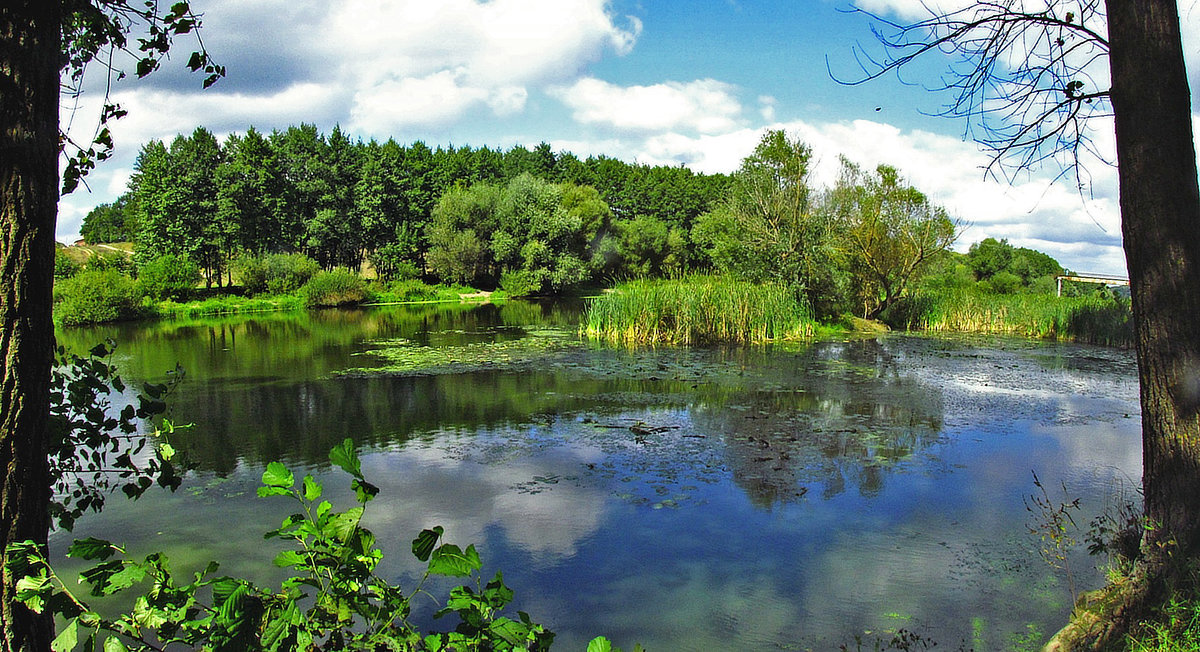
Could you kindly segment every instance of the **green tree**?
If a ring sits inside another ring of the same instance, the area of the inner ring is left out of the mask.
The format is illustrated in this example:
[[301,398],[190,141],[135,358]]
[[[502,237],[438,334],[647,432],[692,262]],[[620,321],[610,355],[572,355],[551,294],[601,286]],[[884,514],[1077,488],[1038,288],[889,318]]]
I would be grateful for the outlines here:
[[428,260],[431,272],[451,282],[467,284],[489,279],[493,268],[492,248],[489,244],[497,225],[497,211],[502,192],[498,186],[487,184],[476,184],[468,188],[453,188],[437,203],[428,227],[427,235],[430,245]]
[[986,280],[998,273],[1008,269],[1013,260],[1015,249],[1006,239],[998,240],[994,238],[987,238],[971,245],[967,255],[968,261],[978,280]]
[[745,158],[733,178],[726,200],[715,210],[698,218],[692,237],[703,249],[716,268],[752,281],[776,281],[792,287],[806,299],[819,316],[835,314],[843,309],[845,284],[834,235],[833,222],[827,211],[819,210],[818,196],[810,181],[811,149],[778,130],[766,132],[751,155]]
[[251,126],[244,135],[233,134],[224,142],[225,156],[216,170],[217,202],[217,219],[233,236],[237,253],[245,252],[255,255],[284,250],[288,246],[283,236],[284,204],[283,173],[270,142],[259,132]]
[[111,204],[100,204],[90,211],[83,220],[80,229],[80,235],[86,241],[93,244],[100,243],[123,242],[132,241],[137,231],[137,219],[128,194],[123,195]]
[[947,250],[956,238],[956,226],[944,210],[933,205],[926,196],[915,188],[904,184],[895,168],[881,164],[872,175],[843,158],[841,175],[828,203],[836,216],[854,289],[866,318],[876,318],[896,301],[926,269],[935,257]]

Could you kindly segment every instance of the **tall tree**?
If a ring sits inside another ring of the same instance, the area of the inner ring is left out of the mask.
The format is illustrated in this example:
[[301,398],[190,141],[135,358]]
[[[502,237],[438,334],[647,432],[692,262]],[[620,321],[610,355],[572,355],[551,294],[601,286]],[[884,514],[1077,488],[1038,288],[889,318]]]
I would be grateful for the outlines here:
[[904,184],[895,168],[881,164],[873,175],[843,158],[841,175],[837,185],[829,195],[829,207],[837,218],[837,229],[853,284],[865,318],[875,318],[890,307],[937,255],[947,251],[956,238],[956,225],[943,209],[932,204],[926,196],[914,187]]
[[[137,59],[137,77],[152,73],[168,50],[174,37],[191,31],[200,24],[186,1],[176,2],[164,13],[153,2],[149,6],[117,0],[9,0],[0,4],[0,314],[3,318],[0,347],[0,462],[4,469],[0,498],[0,551],[10,543],[26,540],[44,544],[48,536],[50,485],[48,461],[49,376],[53,357],[53,332],[50,309],[54,258],[54,235],[59,184],[58,157],[60,149],[59,106],[60,80],[69,90],[78,88],[88,63],[100,53],[121,50],[131,51]],[[51,618],[33,614],[15,600],[15,582],[6,563],[0,591],[0,652],[49,649],[53,632]],[[110,153],[113,139],[105,124],[124,113],[105,99],[95,139],[72,150],[61,180],[65,192],[74,188],[88,170]],[[206,87],[224,73],[201,48],[188,61],[189,68],[206,72]],[[136,48],[128,45],[128,36],[133,30],[145,31]],[[69,148],[77,145],[64,137]]]
[[[1200,204],[1188,82],[1183,58],[1178,9],[1175,0],[1057,0],[1029,7],[1013,0],[977,4],[910,25],[893,24],[880,32],[892,50],[867,77],[883,75],[928,52],[950,52],[969,64],[947,79],[954,98],[947,113],[967,117],[984,128],[982,141],[996,153],[996,162],[1015,162],[1018,167],[1049,159],[1075,167],[1089,148],[1089,118],[1110,115],[1114,117],[1123,240],[1131,285],[1143,428],[1143,486],[1146,523],[1141,554],[1130,581],[1114,586],[1112,603],[1123,607],[1110,612],[1099,631],[1089,631],[1079,621],[1063,632],[1059,644],[1069,647],[1085,639],[1107,639],[1144,614],[1186,578],[1187,561],[1200,554],[1200,342],[1195,329],[1200,310]],[[1108,57],[1107,81],[1095,64]]]

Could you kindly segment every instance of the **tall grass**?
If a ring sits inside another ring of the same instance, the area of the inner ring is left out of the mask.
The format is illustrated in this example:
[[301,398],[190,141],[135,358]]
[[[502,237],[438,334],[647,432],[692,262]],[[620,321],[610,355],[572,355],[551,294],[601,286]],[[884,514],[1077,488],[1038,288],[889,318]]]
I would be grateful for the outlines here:
[[1114,346],[1132,346],[1133,340],[1128,301],[1097,296],[1065,297],[1037,294],[1000,295],[967,290],[948,290],[934,294],[926,292],[907,297],[885,315],[885,319],[893,328],[947,332],[1010,334],[1036,338],[1057,339]]
[[747,343],[808,338],[815,333],[816,323],[809,310],[785,287],[771,284],[761,285],[716,276],[694,276],[681,279],[633,281],[621,284],[610,293],[594,299],[590,304],[581,325],[581,333],[588,338],[630,344],[691,344],[721,342]]

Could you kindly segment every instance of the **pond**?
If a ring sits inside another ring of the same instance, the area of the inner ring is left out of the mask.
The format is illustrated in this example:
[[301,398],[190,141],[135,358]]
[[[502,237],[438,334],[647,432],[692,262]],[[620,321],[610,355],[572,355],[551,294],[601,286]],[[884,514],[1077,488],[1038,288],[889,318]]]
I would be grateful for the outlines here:
[[[270,564],[279,547],[261,537],[291,511],[287,500],[255,497],[261,470],[272,459],[316,473],[343,507],[349,505],[348,478],[329,470],[327,450],[348,436],[360,447],[365,475],[382,489],[365,518],[384,546],[383,575],[411,587],[421,569],[407,550],[421,528],[443,525],[451,542],[477,545],[489,576],[499,568],[516,592],[515,606],[558,633],[555,649],[578,650],[600,633],[629,650],[637,642],[652,650],[825,650],[910,629],[944,649],[1020,649],[1058,629],[1070,609],[1072,580],[1040,559],[1029,503],[1035,472],[1055,501],[1080,498],[1079,525],[1112,509],[1140,483],[1140,424],[1135,360],[1130,351],[999,338],[937,338],[897,334],[775,346],[629,349],[580,342],[575,334],[579,305],[511,302],[503,305],[402,306],[62,330],[59,342],[81,351],[109,337],[119,342],[116,360],[128,380],[160,380],[179,363],[187,377],[170,399],[172,421],[193,424],[172,441],[197,466],[177,493],[153,492],[135,503],[113,498],[103,515],[83,518],[73,533],[52,535],[53,548],[62,551],[70,537],[96,536],[126,542],[134,555],[164,549],[176,564],[194,569],[215,558],[225,571],[273,583],[284,576]],[[1076,591],[1097,587],[1104,579],[1081,536],[1069,560]],[[420,603],[419,620],[437,607]]]

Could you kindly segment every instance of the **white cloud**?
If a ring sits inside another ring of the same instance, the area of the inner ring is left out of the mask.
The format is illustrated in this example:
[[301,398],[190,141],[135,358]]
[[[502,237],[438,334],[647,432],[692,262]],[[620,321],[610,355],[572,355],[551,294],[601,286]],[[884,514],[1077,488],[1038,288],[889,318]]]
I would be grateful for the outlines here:
[[[354,91],[351,129],[375,133],[414,124],[443,124],[477,108],[487,107],[499,116],[515,113],[523,108],[530,87],[567,80],[610,50],[619,54],[629,53],[642,29],[638,20],[628,20],[624,28],[611,16],[605,0],[446,0],[439,2],[404,0],[382,3],[366,0],[353,0],[335,5],[315,46],[329,59],[342,62],[338,74]],[[439,99],[404,97],[418,91],[434,92]]]
[[621,87],[595,78],[584,78],[567,87],[552,89],[552,94],[573,110],[575,119],[584,124],[599,124],[626,131],[648,131],[685,130],[708,134],[724,132],[736,127],[742,108],[731,85],[711,79],[703,79],[685,83],[670,81],[654,85]]

